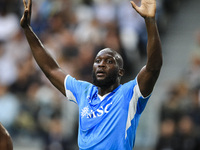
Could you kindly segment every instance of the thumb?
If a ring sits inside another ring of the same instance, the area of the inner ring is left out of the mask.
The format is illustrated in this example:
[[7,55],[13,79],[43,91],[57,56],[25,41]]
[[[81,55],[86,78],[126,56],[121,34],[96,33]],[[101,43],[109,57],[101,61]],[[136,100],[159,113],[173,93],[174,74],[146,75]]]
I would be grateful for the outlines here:
[[138,6],[132,1],[130,1],[131,4],[133,8],[137,11],[138,11]]

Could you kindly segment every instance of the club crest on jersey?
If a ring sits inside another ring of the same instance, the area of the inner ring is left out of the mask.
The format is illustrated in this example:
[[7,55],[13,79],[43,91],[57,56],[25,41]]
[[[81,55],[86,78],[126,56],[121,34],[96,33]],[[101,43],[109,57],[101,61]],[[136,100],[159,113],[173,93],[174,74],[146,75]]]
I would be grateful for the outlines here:
[[112,102],[108,104],[103,107],[104,106],[100,106],[96,111],[94,111],[90,109],[89,108],[88,106],[84,107],[81,111],[81,118],[87,117],[88,118],[93,118],[100,117],[104,114],[105,114],[109,113],[111,105],[112,105]]

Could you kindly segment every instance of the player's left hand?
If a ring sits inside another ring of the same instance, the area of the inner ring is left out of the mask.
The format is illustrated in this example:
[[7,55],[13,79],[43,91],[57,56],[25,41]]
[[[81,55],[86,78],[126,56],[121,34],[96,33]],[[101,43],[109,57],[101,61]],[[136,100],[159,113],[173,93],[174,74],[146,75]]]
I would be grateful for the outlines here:
[[142,17],[147,18],[153,18],[155,17],[156,9],[156,0],[141,0],[141,5],[140,7],[136,5],[132,0],[131,2],[132,6]]
[[24,8],[24,13],[20,21],[20,24],[22,28],[25,28],[29,26],[30,25],[31,17],[32,4],[32,0],[28,0],[28,5],[26,1],[27,0],[23,0]]

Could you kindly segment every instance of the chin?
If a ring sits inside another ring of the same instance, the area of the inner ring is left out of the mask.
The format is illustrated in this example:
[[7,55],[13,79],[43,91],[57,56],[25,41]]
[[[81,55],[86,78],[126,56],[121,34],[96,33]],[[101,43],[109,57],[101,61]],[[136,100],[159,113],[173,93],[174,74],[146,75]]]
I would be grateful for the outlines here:
[[96,86],[101,87],[105,87],[105,88],[110,86],[114,84],[116,81],[117,80],[111,80],[108,78],[101,79],[93,78],[93,84]]
[[116,83],[118,76],[119,75],[115,72],[111,73],[113,74],[108,74],[110,75],[103,77],[105,76],[101,77],[97,77],[93,71],[92,75],[93,79],[93,84],[96,86],[101,87],[105,87],[105,88],[110,86]]

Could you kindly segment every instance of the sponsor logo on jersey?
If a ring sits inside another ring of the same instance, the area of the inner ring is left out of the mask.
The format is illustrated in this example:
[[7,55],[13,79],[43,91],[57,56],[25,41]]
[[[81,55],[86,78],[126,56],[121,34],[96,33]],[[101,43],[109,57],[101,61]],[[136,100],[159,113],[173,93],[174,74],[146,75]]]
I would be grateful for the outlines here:
[[96,111],[90,110],[88,106],[84,107],[81,111],[81,117],[84,118],[82,117],[93,118],[100,117],[104,114],[105,114],[109,113],[111,105],[112,105],[112,102],[108,104],[103,107],[104,106],[100,106]]

